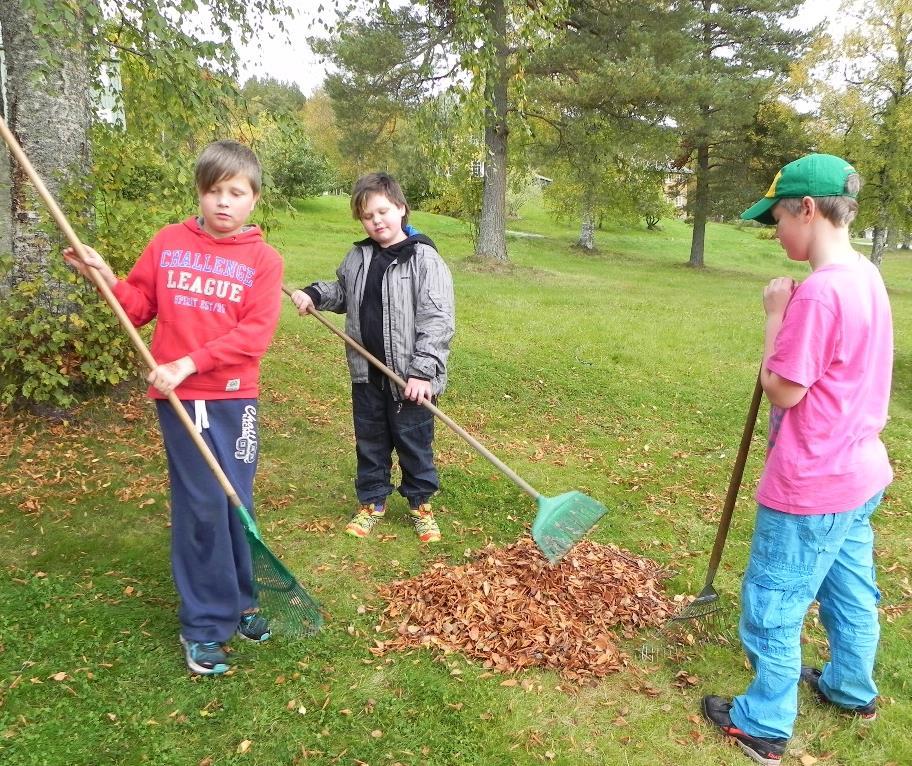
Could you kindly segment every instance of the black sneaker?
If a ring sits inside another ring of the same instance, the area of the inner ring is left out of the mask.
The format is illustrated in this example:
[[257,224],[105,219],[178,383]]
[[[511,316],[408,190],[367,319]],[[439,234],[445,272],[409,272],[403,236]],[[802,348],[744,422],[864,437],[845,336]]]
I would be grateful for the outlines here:
[[753,736],[742,731],[733,724],[730,717],[731,701],[718,696],[703,696],[701,703],[703,715],[724,734],[733,739],[746,755],[758,763],[768,766],[779,766],[785,750],[788,739],[766,739]]
[[847,715],[854,715],[863,721],[871,722],[876,719],[877,715],[876,706],[876,699],[871,701],[865,705],[852,708],[846,708],[838,705],[830,700],[821,690],[819,684],[819,680],[823,671],[811,666],[802,666],[800,676],[801,681],[805,682],[815,694],[820,702],[837,708]]
[[271,636],[271,630],[268,621],[258,613],[253,612],[242,614],[237,627],[237,635],[250,641],[259,643],[267,641]]

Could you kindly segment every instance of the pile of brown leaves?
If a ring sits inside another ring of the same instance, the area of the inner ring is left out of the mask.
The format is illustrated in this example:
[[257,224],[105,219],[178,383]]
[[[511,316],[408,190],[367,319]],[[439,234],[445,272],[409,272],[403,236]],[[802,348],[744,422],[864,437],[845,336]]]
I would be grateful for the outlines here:
[[486,547],[468,564],[452,567],[439,563],[415,578],[395,581],[379,590],[387,603],[380,626],[396,633],[394,638],[378,642],[372,650],[375,655],[422,646],[434,646],[446,652],[457,651],[483,661],[484,667],[504,673],[536,665],[557,670],[568,680],[583,681],[619,671],[629,659],[615,644],[616,633],[629,637],[642,628],[661,625],[677,610],[661,589],[662,569],[654,562],[614,547],[583,540],[557,566],[550,566],[527,537],[505,548]]

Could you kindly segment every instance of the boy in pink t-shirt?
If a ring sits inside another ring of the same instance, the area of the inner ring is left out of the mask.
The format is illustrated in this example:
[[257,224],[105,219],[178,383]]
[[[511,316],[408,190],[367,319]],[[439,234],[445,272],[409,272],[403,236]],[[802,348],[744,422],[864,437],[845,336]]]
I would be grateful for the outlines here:
[[[745,693],[732,699],[709,695],[702,700],[703,714],[758,764],[779,764],[794,726],[799,678],[806,683],[820,700],[869,721],[876,717],[876,689],[872,676],[879,631],[877,607],[879,595],[874,576],[872,515],[893,475],[880,434],[886,423],[893,358],[892,320],[888,297],[878,269],[851,247],[848,226],[856,215],[860,179],[850,164],[833,155],[811,154],[788,164],[778,173],[765,197],[740,216],[777,226],[777,237],[790,260],[809,262],[813,273],[800,285],[787,277],[774,278],[765,289],[766,335],[761,381],[771,405],[769,445],[766,463],[757,492],[758,512],[749,561],[742,587],[741,640],[756,675]],[[805,613],[816,598],[832,655],[822,670],[801,664],[800,635]]]

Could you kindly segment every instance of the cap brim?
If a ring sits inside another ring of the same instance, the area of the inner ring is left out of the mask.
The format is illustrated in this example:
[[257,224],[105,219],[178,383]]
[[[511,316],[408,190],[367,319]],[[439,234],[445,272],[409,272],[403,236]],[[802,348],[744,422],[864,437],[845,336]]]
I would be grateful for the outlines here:
[[779,199],[764,197],[740,215],[740,218],[744,220],[753,220],[763,224],[774,225],[776,222],[771,213],[772,208],[778,203]]

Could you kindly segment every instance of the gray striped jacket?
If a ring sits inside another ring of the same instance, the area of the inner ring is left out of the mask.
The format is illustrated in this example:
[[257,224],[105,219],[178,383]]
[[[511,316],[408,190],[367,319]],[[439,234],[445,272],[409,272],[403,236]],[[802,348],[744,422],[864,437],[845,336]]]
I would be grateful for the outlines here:
[[[387,363],[403,378],[416,377],[430,379],[434,396],[443,393],[447,380],[446,366],[451,340],[455,331],[453,286],[450,271],[438,252],[431,245],[416,241],[412,257],[393,261],[384,273],[382,285],[382,296],[384,323],[383,334]],[[372,244],[356,243],[346,256],[336,272],[337,280],[333,282],[317,282],[309,286],[319,294],[318,309],[346,314],[346,333],[361,344],[360,306],[373,251]],[[369,363],[358,353],[346,346],[348,365],[353,383],[368,382]],[[395,384],[392,388],[394,396],[401,399],[401,392]]]

